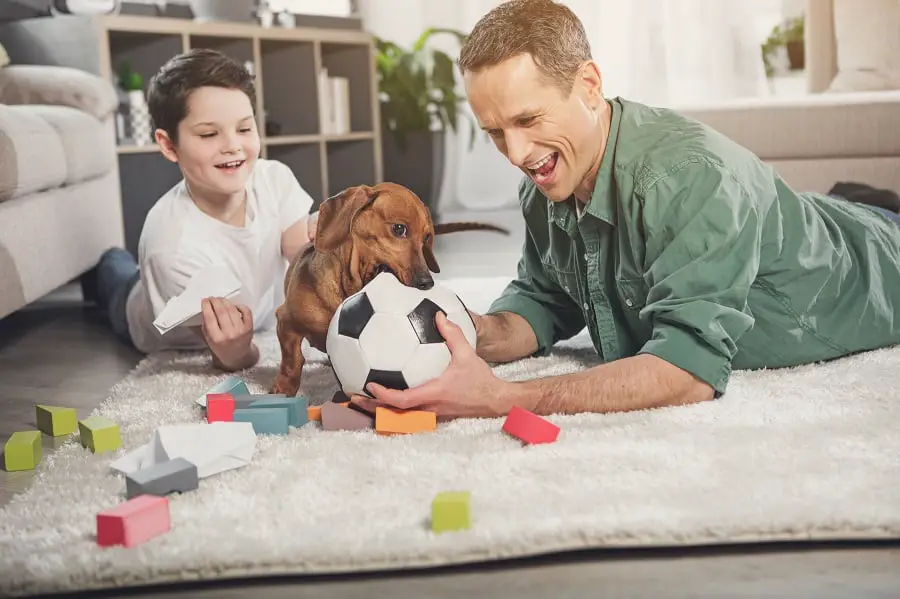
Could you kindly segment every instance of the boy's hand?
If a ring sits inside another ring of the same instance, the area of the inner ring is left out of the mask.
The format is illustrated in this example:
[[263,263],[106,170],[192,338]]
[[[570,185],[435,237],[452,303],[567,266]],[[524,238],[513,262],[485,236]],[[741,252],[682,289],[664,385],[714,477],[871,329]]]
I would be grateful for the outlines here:
[[214,363],[224,370],[232,371],[252,366],[258,360],[258,350],[252,342],[254,328],[251,311],[248,307],[234,304],[225,298],[217,297],[203,298],[201,303],[202,321],[202,333],[214,357]]

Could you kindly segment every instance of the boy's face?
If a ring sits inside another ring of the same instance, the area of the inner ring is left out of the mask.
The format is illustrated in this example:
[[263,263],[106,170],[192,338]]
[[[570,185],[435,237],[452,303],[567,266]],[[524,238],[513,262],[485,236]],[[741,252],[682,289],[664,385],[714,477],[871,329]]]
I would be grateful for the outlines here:
[[216,87],[201,87],[191,93],[188,100],[186,117],[179,123],[177,145],[173,144],[164,131],[157,130],[157,140],[163,153],[168,159],[178,163],[194,194],[202,193],[207,200],[241,193],[259,155],[260,140],[250,99],[245,93],[239,90]]

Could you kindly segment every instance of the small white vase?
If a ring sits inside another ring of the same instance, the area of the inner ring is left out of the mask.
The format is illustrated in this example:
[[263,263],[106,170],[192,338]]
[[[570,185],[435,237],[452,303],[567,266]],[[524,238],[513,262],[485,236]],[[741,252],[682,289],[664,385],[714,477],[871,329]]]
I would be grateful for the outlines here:
[[143,90],[134,90],[128,92],[129,117],[129,121],[133,143],[141,146],[150,144],[152,139],[151,120],[147,103],[144,94]]

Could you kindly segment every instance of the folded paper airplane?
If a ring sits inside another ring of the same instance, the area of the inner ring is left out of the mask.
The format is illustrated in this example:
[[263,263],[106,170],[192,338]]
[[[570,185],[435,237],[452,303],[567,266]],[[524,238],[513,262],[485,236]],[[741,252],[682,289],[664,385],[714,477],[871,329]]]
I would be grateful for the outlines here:
[[249,464],[255,451],[257,436],[251,422],[215,422],[213,423],[166,425],[158,428],[150,442],[128,453],[110,464],[111,469],[127,475],[142,469],[176,458],[183,458],[195,465],[200,479],[225,471],[241,467]]
[[170,299],[153,324],[162,335],[179,326],[200,326],[202,321],[201,306],[202,299],[208,297],[224,297],[231,300],[240,293],[242,287],[240,282],[228,268],[222,265],[212,265],[197,273],[191,280],[183,292],[179,295]]

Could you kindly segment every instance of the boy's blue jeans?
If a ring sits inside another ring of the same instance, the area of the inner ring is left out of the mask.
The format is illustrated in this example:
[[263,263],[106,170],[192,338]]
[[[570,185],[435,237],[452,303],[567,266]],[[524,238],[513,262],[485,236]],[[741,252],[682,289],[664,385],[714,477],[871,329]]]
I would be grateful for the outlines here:
[[127,250],[119,248],[111,248],[102,255],[96,267],[96,285],[95,290],[98,305],[107,312],[108,319],[115,334],[125,343],[133,345],[129,330],[126,311],[127,297],[134,286],[140,279],[140,274],[137,263]]

